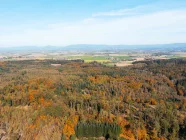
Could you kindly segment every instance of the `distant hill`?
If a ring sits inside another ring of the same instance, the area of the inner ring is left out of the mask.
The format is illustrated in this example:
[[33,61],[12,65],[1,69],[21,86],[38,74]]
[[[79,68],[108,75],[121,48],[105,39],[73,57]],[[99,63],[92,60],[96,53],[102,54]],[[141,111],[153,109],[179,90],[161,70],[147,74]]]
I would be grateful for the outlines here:
[[61,49],[68,50],[74,51],[72,50],[81,51],[112,51],[129,50],[163,50],[174,51],[175,49],[178,50],[182,51],[186,51],[186,43],[176,43],[174,44],[166,44],[150,45],[96,45],[86,44],[74,45],[70,45],[63,48]]
[[177,43],[173,44],[167,44],[149,45],[101,45],[85,44],[71,45],[62,47],[56,46],[41,46],[43,47],[37,46],[28,46],[16,47],[0,48],[0,52],[23,52],[27,51],[36,52],[41,51],[45,52],[46,51],[83,51],[87,52],[92,51],[90,52],[99,51],[114,51],[131,50],[143,50],[154,51],[152,50],[161,51],[186,51],[186,43]]

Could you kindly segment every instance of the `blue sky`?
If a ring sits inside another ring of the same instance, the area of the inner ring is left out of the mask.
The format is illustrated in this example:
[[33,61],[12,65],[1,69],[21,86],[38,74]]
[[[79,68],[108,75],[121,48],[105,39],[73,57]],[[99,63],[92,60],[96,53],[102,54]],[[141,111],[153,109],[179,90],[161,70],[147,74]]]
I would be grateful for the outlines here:
[[0,0],[0,47],[19,46],[30,46],[34,45],[39,46],[45,46],[50,45],[63,46],[73,44],[158,44],[165,43],[186,42],[186,0]]

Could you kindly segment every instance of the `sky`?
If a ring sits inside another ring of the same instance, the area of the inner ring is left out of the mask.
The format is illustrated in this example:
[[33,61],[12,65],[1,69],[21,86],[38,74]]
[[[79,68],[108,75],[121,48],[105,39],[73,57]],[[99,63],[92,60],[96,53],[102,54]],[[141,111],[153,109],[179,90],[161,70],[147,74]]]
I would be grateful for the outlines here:
[[154,44],[158,44],[181,43],[186,42],[186,0],[0,0],[0,47],[29,46],[63,46],[77,44],[96,44],[119,45]]

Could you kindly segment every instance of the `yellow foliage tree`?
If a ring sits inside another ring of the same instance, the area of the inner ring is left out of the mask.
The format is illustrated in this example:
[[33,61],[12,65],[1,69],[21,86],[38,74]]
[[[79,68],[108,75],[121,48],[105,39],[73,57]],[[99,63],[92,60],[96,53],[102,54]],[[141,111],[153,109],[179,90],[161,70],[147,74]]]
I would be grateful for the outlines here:
[[77,124],[79,119],[79,116],[75,115],[76,116],[69,117],[66,121],[64,126],[62,130],[62,133],[69,139],[71,135],[75,134],[75,132],[74,128]]

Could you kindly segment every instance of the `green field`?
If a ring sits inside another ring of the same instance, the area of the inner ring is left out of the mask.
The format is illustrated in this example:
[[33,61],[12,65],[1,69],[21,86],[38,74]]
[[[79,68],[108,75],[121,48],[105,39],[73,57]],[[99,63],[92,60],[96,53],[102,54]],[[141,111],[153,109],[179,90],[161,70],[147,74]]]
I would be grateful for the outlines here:
[[174,59],[181,58],[186,59],[186,57],[184,56],[175,55],[171,55],[171,56],[166,57],[170,59]]
[[98,56],[86,55],[84,56],[70,56],[67,58],[71,60],[76,59],[81,59],[85,61],[85,63],[89,63],[95,61],[99,62],[100,63],[105,63],[112,66],[115,64],[112,64],[123,60],[130,60],[133,58],[130,56]]
[[133,57],[129,56],[109,56],[111,57],[119,59],[131,59]]

